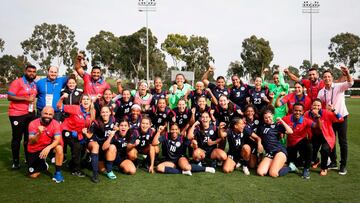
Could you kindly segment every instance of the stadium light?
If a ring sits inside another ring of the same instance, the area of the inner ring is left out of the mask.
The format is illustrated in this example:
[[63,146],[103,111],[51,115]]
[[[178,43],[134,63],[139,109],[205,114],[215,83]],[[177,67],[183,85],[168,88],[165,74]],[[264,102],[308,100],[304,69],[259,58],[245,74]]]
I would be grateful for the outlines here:
[[145,12],[146,14],[146,67],[147,83],[149,84],[150,80],[149,82],[149,45],[148,28],[148,12],[155,12],[156,10],[156,1],[154,0],[139,0],[138,3],[138,10],[141,12]]
[[310,15],[310,63],[312,67],[312,14],[315,13],[319,13],[320,9],[319,8],[320,6],[319,1],[304,1],[302,5],[303,9],[302,8],[302,13],[309,13]]

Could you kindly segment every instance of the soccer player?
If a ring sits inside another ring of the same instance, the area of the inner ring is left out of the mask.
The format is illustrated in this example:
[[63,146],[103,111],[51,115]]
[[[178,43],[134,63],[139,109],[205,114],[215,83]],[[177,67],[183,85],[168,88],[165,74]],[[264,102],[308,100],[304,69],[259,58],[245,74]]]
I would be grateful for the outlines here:
[[172,110],[173,109],[177,107],[178,100],[183,97],[189,92],[193,90],[193,87],[189,84],[188,83],[184,75],[180,73],[178,73],[175,78],[175,84],[174,84],[170,87],[169,92],[171,93],[169,96],[169,106]]
[[238,75],[234,75],[231,77],[232,81],[232,86],[230,90],[230,94],[229,99],[243,110],[244,110],[245,107],[247,103],[246,98],[248,97],[249,87],[247,84],[243,83],[243,82]]
[[72,171],[72,175],[79,177],[85,177],[84,173],[80,171],[80,165],[81,153],[84,141],[84,136],[87,132],[87,130],[91,123],[95,118],[95,112],[91,98],[91,96],[87,94],[83,94],[80,100],[80,105],[63,105],[63,100],[68,97],[68,94],[64,94],[60,99],[56,106],[64,112],[69,114],[69,117],[65,119],[63,123],[61,124],[63,140],[69,145],[71,149],[72,159],[69,165]]
[[103,94],[102,97],[98,98],[94,103],[94,107],[96,112],[96,118],[100,117],[100,113],[102,105],[103,106],[108,106],[111,110],[111,112],[116,112],[116,110],[115,108],[117,107],[115,103],[112,99],[113,95],[112,91],[110,89],[106,89]]
[[228,156],[224,163],[223,168],[224,173],[229,173],[233,172],[237,164],[241,161],[242,169],[245,175],[250,175],[250,172],[248,168],[248,163],[251,157],[251,152],[252,150],[249,144],[251,137],[257,144],[257,151],[262,154],[263,148],[261,143],[261,139],[250,129],[252,128],[247,128],[244,120],[239,118],[232,119],[230,125],[230,129],[225,130],[226,123],[220,123],[220,131],[221,137],[226,137],[229,145],[229,149],[227,154]]
[[190,120],[192,116],[192,113],[190,109],[186,106],[186,102],[185,99],[181,98],[178,102],[177,108],[173,109],[173,111],[175,115],[176,120],[175,121],[179,126],[182,137],[187,135],[187,131],[190,126]]
[[266,107],[270,104],[271,104],[269,98],[269,91],[267,87],[262,87],[262,78],[260,77],[256,77],[255,82],[255,86],[249,89],[249,92],[247,100],[256,107],[257,111],[260,112]]
[[334,148],[336,141],[335,134],[332,127],[333,123],[342,122],[344,121],[340,114],[336,113],[333,111],[329,111],[326,109],[321,109],[321,100],[317,98],[313,101],[312,105],[312,109],[308,111],[304,114],[305,118],[309,118],[316,122],[317,117],[312,110],[317,111],[318,113],[321,125],[318,128],[312,129],[312,139],[311,139],[313,147],[312,162],[313,163],[312,168],[316,168],[318,164],[318,159],[317,155],[321,146],[320,155],[321,153],[321,170],[320,175],[323,176],[327,175],[328,167],[327,163],[330,153]]
[[257,170],[257,174],[261,176],[268,174],[272,177],[284,176],[290,171],[294,170],[295,166],[290,166],[288,167],[284,166],[287,160],[287,152],[285,147],[279,141],[281,134],[292,134],[293,132],[291,128],[280,118],[277,119],[278,122],[276,124],[273,120],[273,114],[271,110],[265,110],[263,114],[263,122],[258,128],[256,134],[261,137],[263,147],[266,153],[265,156],[259,164]]
[[188,135],[188,140],[194,140],[194,147],[193,158],[196,162],[200,162],[207,158],[212,160],[211,166],[215,168],[216,166],[216,160],[220,163],[227,159],[227,155],[222,149],[218,148],[218,144],[226,139],[219,136],[218,130],[215,124],[212,123],[208,112],[201,113],[201,122],[197,121],[193,124],[189,130]]
[[133,90],[130,92],[131,94],[134,98],[134,104],[136,104],[140,105],[142,113],[150,109],[153,96],[149,93],[147,92],[148,90],[148,83],[147,85],[146,81],[140,81],[140,84],[138,88],[138,91],[134,90]]
[[[190,145],[190,141],[185,137],[180,136],[180,130],[177,124],[173,123],[170,128],[170,134],[166,133],[162,133],[165,129],[164,125],[159,127],[151,145],[156,146],[162,143],[162,150],[165,157],[165,161],[159,164],[156,168],[157,172],[161,173],[176,174],[192,175],[192,172],[204,172],[215,173],[215,169],[211,167],[203,167],[196,164],[190,164],[188,160],[185,155],[186,148]],[[153,171],[153,161],[150,167],[150,171]],[[151,155],[154,156],[154,154]]]
[[154,80],[154,88],[149,90],[151,91],[150,92],[153,96],[152,100],[150,104],[152,106],[156,105],[158,100],[158,99],[162,98],[166,99],[167,102],[169,97],[169,92],[167,90],[163,90],[163,83],[161,78],[160,77],[156,77]]
[[[212,67],[210,66],[206,72],[204,74],[202,78],[202,80],[205,86],[206,87],[210,89],[217,100],[218,100],[221,95],[225,95],[225,96],[229,97],[230,93],[230,91],[226,86],[226,82],[224,77],[222,76],[217,77],[216,82],[216,84],[210,83],[210,81],[208,79],[208,75],[212,72],[214,72],[214,67]],[[212,103],[212,105],[215,105],[215,103]]]
[[288,163],[294,163],[297,159],[297,155],[299,151],[301,158],[304,162],[304,167],[302,175],[303,178],[308,179],[310,178],[310,170],[312,154],[313,153],[312,149],[312,145],[310,141],[312,136],[311,129],[321,127],[320,119],[319,113],[317,109],[312,109],[312,113],[316,119],[316,122],[314,122],[310,119],[303,117],[304,111],[304,105],[301,103],[295,103],[293,107],[293,113],[283,118],[284,122],[288,124],[288,125],[292,127],[293,133],[287,137],[287,149],[289,157]]
[[[88,140],[87,147],[91,154],[91,162],[93,173],[91,180],[95,183],[99,182],[98,174],[99,168],[99,161],[104,162],[105,160],[105,166],[107,166],[108,162],[112,162],[115,160],[116,152],[116,147],[110,147],[105,150],[102,148],[106,140],[110,133],[115,133],[116,126],[115,125],[115,120],[113,116],[112,117],[112,112],[109,106],[106,105],[101,107],[100,113],[100,117],[93,121],[90,126],[86,136]],[[116,175],[113,172],[111,167],[106,167],[106,176],[110,179],[116,179]]]
[[288,75],[290,79],[296,82],[299,82],[303,84],[307,90],[307,92],[312,101],[317,98],[318,94],[318,93],[324,86],[324,81],[319,78],[319,74],[316,68],[310,68],[308,72],[308,79],[300,79],[295,75],[292,73],[291,73],[289,69],[285,69],[284,72]]
[[48,164],[46,163],[46,159],[50,151],[54,150],[53,151],[55,154],[55,166],[56,170],[53,179],[56,183],[64,182],[64,178],[61,172],[61,168],[63,161],[63,148],[61,144],[61,135],[60,124],[53,118],[54,114],[54,110],[51,106],[47,106],[43,108],[41,113],[41,117],[30,122],[29,127],[29,142],[27,147],[29,152],[28,157],[28,170],[31,178],[37,178],[40,174],[40,172],[48,170]]
[[101,77],[101,68],[98,66],[94,66],[91,71],[91,72],[90,76],[89,74],[85,72],[86,66],[86,61],[83,55],[84,54],[79,53],[77,56],[75,63],[75,69],[79,76],[83,78],[84,82],[84,94],[89,94],[91,97],[92,101],[94,101],[98,98],[100,98],[103,94],[104,90],[109,89],[110,89],[110,85]]
[[[290,93],[289,92],[289,84],[287,83],[285,83],[284,77],[282,71],[275,71],[273,74],[273,79],[274,83],[271,83],[267,82],[264,80],[265,76],[264,74],[268,72],[269,68],[265,68],[262,75],[263,82],[263,86],[267,86],[269,89],[269,91],[274,93],[274,96],[272,104],[274,106],[276,106],[276,100],[280,95],[283,91],[286,94]],[[283,117],[286,115],[286,106],[279,106],[275,108],[274,118],[276,119],[278,117],[282,118]]]
[[28,132],[28,126],[31,121],[35,118],[34,108],[34,104],[37,92],[36,85],[34,81],[36,77],[36,67],[31,65],[27,65],[25,69],[23,76],[11,82],[7,93],[7,97],[10,102],[8,111],[9,119],[11,124],[12,132],[11,148],[12,152],[12,169],[20,169],[20,155],[19,155],[22,136],[24,136],[24,140],[23,143],[25,155],[25,160],[27,160],[27,147],[29,133]]
[[[208,112],[210,115],[211,108],[207,105],[206,101],[206,97],[202,96],[198,98],[197,106],[191,109],[192,115],[190,122],[190,126],[191,125],[197,121],[199,121],[203,112]],[[215,121],[214,118],[213,121]],[[213,109],[212,111],[214,111]]]
[[[340,67],[344,77],[346,78],[346,82],[340,83],[333,83],[333,74],[329,71],[324,71],[323,76],[323,80],[325,84],[325,87],[319,91],[318,96],[322,102],[322,108],[326,108],[331,111],[333,110],[342,115],[344,119],[344,122],[336,123],[333,124],[333,128],[336,134],[337,133],[340,146],[340,152],[341,158],[339,172],[340,175],[346,175],[347,171],[346,167],[348,154],[347,141],[347,122],[349,113],[346,106],[344,92],[350,88],[354,83],[353,79],[351,76],[347,67]],[[332,162],[329,167],[329,169],[332,168],[332,169],[337,168],[336,153],[336,147],[332,152],[330,157]]]
[[164,98],[160,98],[157,103],[157,105],[152,107],[150,111],[148,111],[149,116],[152,120],[153,127],[156,129],[160,126],[166,126],[172,121],[174,122],[176,118],[174,113],[170,108],[166,106],[166,101]]
[[38,92],[37,97],[37,108],[38,116],[40,116],[42,109],[46,106],[51,106],[54,108],[55,112],[54,119],[58,121],[62,120],[61,119],[61,111],[56,106],[58,101],[60,97],[62,88],[64,88],[66,84],[68,79],[66,76],[60,77],[58,77],[58,72],[59,68],[54,66],[50,66],[47,70],[48,71],[47,76],[46,78],[41,79],[36,82],[37,92]]
[[[125,119],[128,120],[130,127],[130,129],[132,129],[140,127],[141,119],[142,118],[141,109],[140,105],[136,104],[133,104],[131,108],[131,113],[127,116],[119,120]],[[119,121],[118,119],[117,121]]]
[[134,103],[133,100],[133,98],[130,93],[130,90],[126,89],[125,88],[122,92],[122,97],[118,99],[115,102],[117,111],[116,109],[115,117],[117,121],[127,116],[131,113],[131,108]]
[[288,112],[287,115],[288,115],[292,114],[293,110],[293,107],[295,103],[302,103],[304,106],[304,111],[306,111],[310,109],[311,107],[311,98],[307,95],[305,93],[304,88],[302,84],[296,81],[294,86],[295,88],[294,92],[290,93],[291,94],[286,94],[286,92],[281,92],[279,98],[278,96],[275,102],[275,107],[278,107],[283,106],[286,104],[288,108]]
[[242,116],[243,114],[240,108],[240,107],[235,104],[230,102],[227,96],[223,95],[219,96],[218,105],[215,106],[214,117],[217,118],[217,124],[224,122],[228,125],[233,118],[236,117]]
[[184,97],[187,102],[190,98],[191,106],[192,109],[198,105],[197,102],[198,98],[202,97],[203,96],[209,100],[211,100],[212,103],[217,104],[217,101],[215,97],[212,93],[210,89],[208,88],[205,89],[204,83],[200,81],[198,81],[195,86],[195,90],[193,90],[187,93]]

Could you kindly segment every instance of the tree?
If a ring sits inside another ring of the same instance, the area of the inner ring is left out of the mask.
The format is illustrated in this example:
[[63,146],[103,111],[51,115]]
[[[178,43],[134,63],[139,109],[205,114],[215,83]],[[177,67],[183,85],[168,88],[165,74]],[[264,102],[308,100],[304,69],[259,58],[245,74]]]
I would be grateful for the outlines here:
[[319,65],[315,63],[311,66],[311,64],[309,60],[303,60],[302,66],[301,64],[299,68],[301,72],[301,76],[303,77],[307,77],[308,75],[309,70],[312,68],[314,68],[319,69]]
[[0,38],[0,52],[3,52],[5,48],[4,45],[5,47],[5,41],[4,40]]
[[119,38],[114,35],[113,33],[104,31],[100,31],[99,34],[98,34],[93,37],[91,37],[86,48],[86,49],[90,54],[92,59],[91,63],[94,67],[94,65],[102,66],[106,69],[104,70],[109,70],[110,72],[114,72],[115,70],[115,66],[118,56],[120,53],[120,45]]
[[[358,67],[360,63],[360,37],[354,34],[350,33],[342,33],[335,36],[330,40],[331,42],[329,46],[329,52],[328,52],[330,59],[330,63],[337,64],[342,63],[349,68],[351,74],[355,73],[356,72],[356,68]],[[356,66],[357,63],[357,67]]]
[[227,77],[229,78],[233,75],[238,75],[239,77],[243,77],[245,74],[245,70],[240,61],[237,60],[233,62],[230,62],[227,72]]
[[5,55],[0,58],[0,82],[1,86],[10,82],[14,80],[22,75],[25,67],[28,63],[29,65],[27,58],[24,56],[19,56],[15,57],[11,55]]
[[193,36],[188,37],[185,35],[173,34],[169,34],[161,46],[163,50],[169,54],[172,58],[174,62],[174,66],[180,68],[178,65],[181,61],[185,63],[185,66],[181,67],[182,71],[195,71],[195,79],[198,80],[200,79],[209,66],[209,63],[214,61],[213,57],[210,55],[208,45],[209,40],[205,37],[192,35]]
[[330,61],[325,61],[322,66],[321,66],[319,70],[319,74],[322,75],[325,70],[328,70],[332,72],[334,79],[338,79],[344,74],[340,71],[342,70],[337,69],[334,64],[329,62]]
[[269,65],[273,58],[273,53],[270,46],[269,42],[262,38],[258,39],[256,36],[252,35],[251,37],[244,40],[242,44],[243,49],[240,55],[242,60],[242,63],[246,70],[245,75],[253,79],[257,76],[260,76],[263,69],[270,66]]
[[56,59],[58,67],[62,64],[70,68],[73,64],[73,60],[75,57],[78,49],[76,47],[77,43],[75,40],[75,35],[73,31],[66,26],[61,24],[50,24],[44,23],[40,25],[36,25],[31,37],[21,43],[25,55],[28,55],[39,64],[42,69],[49,67],[52,61]]

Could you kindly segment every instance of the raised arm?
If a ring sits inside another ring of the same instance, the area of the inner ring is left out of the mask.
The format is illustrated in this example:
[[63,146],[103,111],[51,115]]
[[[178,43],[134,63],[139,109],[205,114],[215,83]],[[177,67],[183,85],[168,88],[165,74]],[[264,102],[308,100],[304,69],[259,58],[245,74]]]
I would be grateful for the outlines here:
[[290,79],[296,82],[300,81],[299,80],[299,78],[297,76],[290,72],[290,71],[287,67],[285,70],[284,68],[284,73],[286,73],[289,77]]
[[280,122],[285,128],[286,132],[284,133],[288,134],[292,134],[293,132],[292,128],[284,121],[280,118],[278,118],[280,117],[276,118],[277,122]]
[[84,54],[79,53],[76,57],[74,68],[76,72],[77,72],[80,77],[83,77],[85,73],[85,71],[83,67],[87,66],[86,65],[86,61],[83,55]]
[[202,77],[202,81],[204,84],[206,88],[209,84],[209,80],[208,79],[210,72],[213,72],[214,70],[214,68],[210,66],[207,71],[206,71]]

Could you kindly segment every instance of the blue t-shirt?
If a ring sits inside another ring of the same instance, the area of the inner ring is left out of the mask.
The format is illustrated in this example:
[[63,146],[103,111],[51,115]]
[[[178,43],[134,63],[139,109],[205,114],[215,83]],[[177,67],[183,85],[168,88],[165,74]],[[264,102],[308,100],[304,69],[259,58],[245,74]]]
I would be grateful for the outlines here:
[[36,82],[37,92],[38,90],[37,99],[38,97],[37,104],[37,109],[42,110],[46,105],[46,95],[49,95],[48,99],[49,97],[50,99],[52,95],[52,107],[54,108],[55,112],[59,112],[60,111],[56,106],[56,105],[60,98],[61,92],[61,90],[65,87],[68,78],[66,76],[62,77],[57,77],[54,81],[50,81],[47,77],[39,80]]

